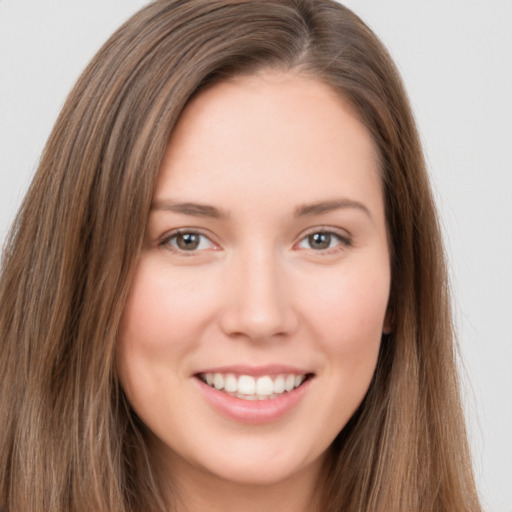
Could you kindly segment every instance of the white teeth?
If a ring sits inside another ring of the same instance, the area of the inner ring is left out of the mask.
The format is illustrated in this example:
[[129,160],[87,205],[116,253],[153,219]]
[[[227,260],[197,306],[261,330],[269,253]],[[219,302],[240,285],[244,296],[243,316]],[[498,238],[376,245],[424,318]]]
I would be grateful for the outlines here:
[[249,375],[241,375],[237,376],[231,373],[226,374],[218,373],[206,373],[201,375],[201,379],[210,386],[218,390],[223,390],[227,393],[242,399],[251,400],[263,400],[276,398],[280,396],[285,392],[289,392],[298,387],[304,382],[307,376],[292,374],[280,375],[273,377],[267,375],[256,378]]
[[224,389],[228,392],[236,392],[237,390],[237,381],[236,377],[232,374],[228,374],[225,379],[224,382]]
[[256,393],[259,395],[270,396],[273,392],[273,383],[272,379],[268,376],[262,376],[264,377],[259,377],[257,381],[256,382]]
[[285,381],[284,377],[280,375],[274,380],[273,385],[273,389],[274,393],[279,394],[284,392],[285,388]]
[[224,377],[219,373],[215,373],[213,376],[213,384],[216,390],[222,390],[224,387]]
[[288,392],[295,388],[295,376],[293,375],[289,375],[286,377],[285,384],[285,390]]
[[256,395],[252,394],[246,395],[239,393],[238,392],[235,396],[238,398],[252,401],[253,400],[258,400],[258,398]]
[[254,395],[256,390],[256,384],[255,379],[251,376],[243,375],[238,378],[238,393],[246,395]]

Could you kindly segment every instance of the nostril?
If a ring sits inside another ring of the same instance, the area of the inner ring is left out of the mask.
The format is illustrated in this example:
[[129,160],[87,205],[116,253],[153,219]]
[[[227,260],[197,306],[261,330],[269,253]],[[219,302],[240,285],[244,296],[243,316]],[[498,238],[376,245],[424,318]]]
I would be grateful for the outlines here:
[[221,330],[232,338],[242,339],[246,338],[252,341],[259,342],[278,341],[288,337],[295,331],[298,322],[292,309],[287,306],[282,304],[270,305],[257,309],[256,306],[245,301],[240,301],[230,308],[223,312],[221,319]]

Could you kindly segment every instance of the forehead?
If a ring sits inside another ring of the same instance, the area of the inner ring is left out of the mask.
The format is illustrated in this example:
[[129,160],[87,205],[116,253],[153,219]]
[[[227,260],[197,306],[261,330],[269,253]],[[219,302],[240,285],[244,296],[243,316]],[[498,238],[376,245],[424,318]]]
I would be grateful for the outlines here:
[[295,197],[299,203],[317,199],[315,193],[323,198],[331,192],[336,195],[361,194],[364,188],[380,189],[378,154],[370,134],[344,99],[329,86],[319,81],[290,72],[267,71],[253,75],[237,77],[214,85],[193,98],[182,114],[172,135],[161,167],[155,198],[193,193],[196,199],[211,202],[213,196],[231,199],[230,193],[248,200],[258,198],[258,192],[276,192]]

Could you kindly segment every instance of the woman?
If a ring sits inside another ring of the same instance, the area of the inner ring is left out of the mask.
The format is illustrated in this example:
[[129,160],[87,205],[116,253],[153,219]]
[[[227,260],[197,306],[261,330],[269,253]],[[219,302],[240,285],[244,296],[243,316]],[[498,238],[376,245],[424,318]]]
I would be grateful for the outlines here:
[[58,119],[7,246],[0,285],[2,349],[1,411],[6,423],[0,437],[1,511],[204,510],[439,511],[480,510],[473,480],[458,391],[444,263],[438,226],[418,138],[403,87],[389,56],[369,29],[350,11],[331,1],[289,0],[271,1],[157,1],[139,12],[112,36],[82,75]]

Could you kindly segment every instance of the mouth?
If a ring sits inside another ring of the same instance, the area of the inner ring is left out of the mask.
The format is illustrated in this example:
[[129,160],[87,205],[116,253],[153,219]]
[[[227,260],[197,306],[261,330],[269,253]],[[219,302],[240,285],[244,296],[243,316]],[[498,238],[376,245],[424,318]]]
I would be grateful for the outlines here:
[[216,372],[206,372],[194,375],[201,381],[212,388],[233,397],[249,401],[273,400],[284,396],[300,387],[315,375],[312,373],[284,373],[276,375],[264,375],[256,376],[244,374],[240,374]]

